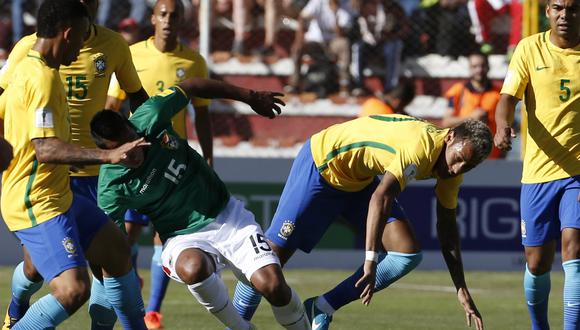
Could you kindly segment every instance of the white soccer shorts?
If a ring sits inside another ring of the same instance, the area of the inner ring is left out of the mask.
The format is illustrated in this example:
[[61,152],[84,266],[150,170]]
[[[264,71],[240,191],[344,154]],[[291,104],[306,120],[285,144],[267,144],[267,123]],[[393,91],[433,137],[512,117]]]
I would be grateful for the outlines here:
[[253,214],[245,208],[243,203],[231,196],[225,209],[217,216],[216,220],[198,231],[190,234],[181,235],[170,238],[164,244],[162,255],[162,263],[165,271],[170,277],[179,282],[184,282],[176,275],[175,264],[181,252],[187,249],[196,248],[205,251],[214,259],[218,273],[227,266],[231,267],[235,275],[243,274],[246,278],[241,280],[249,282],[253,273],[257,270],[269,264],[280,264],[279,259],[265,240],[262,229],[256,222]]

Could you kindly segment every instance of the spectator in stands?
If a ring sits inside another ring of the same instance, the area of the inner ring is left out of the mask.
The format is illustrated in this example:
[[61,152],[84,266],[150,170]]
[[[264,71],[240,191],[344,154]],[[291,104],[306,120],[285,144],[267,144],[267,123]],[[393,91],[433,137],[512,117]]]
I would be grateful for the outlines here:
[[263,46],[258,49],[258,54],[263,55],[272,55],[275,53],[274,49],[277,39],[277,34],[282,15],[293,18],[297,18],[301,10],[306,4],[308,0],[257,0],[257,3],[264,8],[264,25],[265,37]]
[[347,35],[352,26],[352,16],[347,7],[340,4],[340,0],[310,0],[300,13],[298,20],[298,28],[292,48],[292,54],[294,65],[294,70],[289,82],[290,92],[295,92],[300,90],[301,70],[302,56],[306,53],[311,52],[315,54],[323,53],[328,57],[336,61],[339,73],[339,80],[340,90],[342,95],[348,94],[350,79],[349,69],[350,63],[350,45]]
[[[470,80],[464,83],[458,83],[454,85],[446,92],[445,96],[449,101],[448,109],[442,121],[442,126],[447,127],[452,127],[468,119],[476,119],[486,122],[493,133],[496,129],[495,116],[495,109],[499,101],[500,97],[499,89],[493,86],[488,76],[489,66],[488,59],[486,55],[482,53],[474,53],[469,56],[469,64]],[[494,146],[489,157],[491,159],[500,158],[504,156],[500,150]]]
[[361,94],[365,91],[364,84],[364,73],[363,75],[364,63],[369,63],[369,58],[377,54],[382,54],[384,63],[384,72],[383,91],[387,92],[394,88],[398,83],[400,71],[401,57],[403,46],[403,39],[409,34],[410,30],[408,20],[402,7],[394,0],[367,0],[362,3],[357,21],[358,34],[361,38],[353,43],[353,61],[355,68],[353,76],[355,88],[352,93],[356,95]]
[[[97,18],[97,23],[104,26],[110,26],[111,23],[110,20],[111,9],[117,10],[112,6],[120,6],[119,1],[107,0],[100,0],[100,4],[98,9]],[[135,20],[139,24],[145,23],[144,22],[147,6],[146,1],[142,0],[128,0],[130,4],[130,12],[129,17]]]
[[131,45],[141,40],[141,33],[139,25],[134,19],[129,17],[124,19],[119,22],[118,27],[118,31],[121,36],[126,40],[129,45]]
[[[12,20],[12,39],[14,45],[18,41],[23,37],[25,33],[24,29],[25,29],[25,12],[25,6],[29,4],[30,1],[24,0],[12,0],[11,12]],[[40,6],[41,0],[35,0],[34,3],[37,9]],[[35,14],[32,15],[26,14],[29,17],[33,20],[35,26]],[[32,12],[34,13],[37,11],[33,10]]]
[[473,48],[474,41],[470,29],[471,23],[466,4],[467,0],[441,0],[437,3],[426,10],[426,21],[424,24],[424,37],[429,39],[429,49],[440,55],[455,57],[462,55],[467,55]]
[[515,47],[521,38],[522,24],[522,5],[521,0],[475,0],[470,2],[468,7],[473,26],[476,27],[476,40],[481,46],[481,53],[490,54],[494,49],[493,40],[491,40],[491,24],[494,17],[508,13],[511,17],[511,25],[508,49],[508,55],[512,53]]
[[406,114],[405,109],[412,101],[415,96],[415,86],[413,82],[408,80],[400,82],[396,87],[379,97],[372,97],[366,100],[362,105],[361,110],[358,115],[358,117],[362,117],[374,115],[395,114]]

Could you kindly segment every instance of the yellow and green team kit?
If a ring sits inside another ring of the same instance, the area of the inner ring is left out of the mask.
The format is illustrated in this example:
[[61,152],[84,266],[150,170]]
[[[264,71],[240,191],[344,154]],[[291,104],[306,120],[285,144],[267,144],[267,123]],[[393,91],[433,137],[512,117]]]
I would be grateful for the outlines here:
[[30,50],[15,68],[12,81],[3,94],[6,110],[4,117],[5,138],[13,145],[14,158],[7,170],[3,173],[1,203],[2,215],[10,230],[15,231],[32,227],[67,211],[72,203],[72,193],[69,186],[69,167],[64,165],[41,163],[36,159],[36,153],[31,140],[37,138],[48,138],[55,137],[65,141],[70,140],[70,124],[65,93],[57,70],[49,67],[37,51]]
[[438,179],[434,166],[444,146],[444,139],[450,129],[442,129],[417,118],[401,115],[373,115],[334,125],[312,136],[311,141],[311,150],[314,162],[321,176],[333,187],[341,191],[353,192],[363,190],[376,176],[389,172],[398,180],[402,192],[410,180],[415,179],[419,180],[433,178],[437,179],[435,191],[439,201],[444,208],[455,209],[457,205],[457,197],[463,175],[447,179]]
[[501,93],[511,95],[524,100],[528,119],[522,179],[522,183],[540,183],[580,175],[580,97],[580,44],[572,49],[563,49],[556,46],[550,41],[551,30],[522,39],[516,48],[507,73]]
[[102,165],[99,177],[98,204],[119,226],[124,227],[124,217],[126,210],[133,209],[150,217],[155,229],[163,241],[171,237],[194,232],[213,222],[219,213],[225,208],[230,196],[225,185],[199,154],[189,146],[187,140],[180,138],[173,129],[170,119],[188,103],[189,99],[179,87],[173,87],[151,98],[136,110],[129,120],[136,129],[137,133],[152,144],[146,148],[144,162],[137,168],[130,168],[120,165]]
[[[28,136],[28,142],[34,138],[55,136],[64,141],[71,142],[86,148],[97,148],[90,136],[90,121],[95,113],[103,109],[111,76],[114,71],[119,77],[127,91],[136,92],[142,87],[133,65],[128,46],[119,34],[98,25],[92,25],[89,37],[85,42],[77,60],[69,66],[60,66],[59,70],[44,68],[56,74],[58,79],[44,75],[39,72],[31,73],[30,69],[34,67],[30,62],[35,58],[46,66],[39,54],[31,50],[37,38],[35,34],[27,36],[20,40],[10,54],[7,65],[0,75],[0,87],[6,90],[0,98],[0,117],[5,119],[6,138],[13,144],[12,138],[22,139],[24,136],[10,136],[8,132],[27,123],[32,130],[37,122],[32,121],[22,122],[18,119],[40,114],[39,109],[49,108],[44,117],[53,120],[55,134],[43,136]],[[86,166],[71,174],[69,165],[42,164],[37,161],[31,144],[30,148],[26,147],[19,156],[22,162],[12,162],[19,167],[11,168],[3,174],[10,177],[3,181],[2,207],[5,220],[12,231],[32,227],[67,211],[72,201],[68,175],[89,176],[98,176],[99,166]],[[25,109],[15,104],[19,100],[25,105]],[[18,140],[18,144],[24,146],[26,142]],[[52,87],[56,80],[59,88]],[[58,98],[64,96],[64,102]]]
[[[136,69],[144,88],[149,95],[154,95],[189,78],[195,77],[200,78],[208,78],[208,73],[207,64],[202,56],[198,53],[180,44],[171,52],[162,52],[157,49],[154,44],[154,36],[150,38],[130,46],[131,54]],[[187,138],[186,127],[186,112],[184,107],[184,111],[180,111],[176,113],[172,120],[175,131],[183,138]],[[125,99],[124,89],[113,79],[108,94],[121,100]],[[194,107],[208,106],[211,100],[199,98],[193,98],[192,103]]]
[[[98,25],[92,25],[89,38],[85,41],[77,60],[69,66],[60,66],[59,71],[69,108],[71,125],[71,141],[77,145],[86,148],[97,148],[90,137],[90,121],[95,114],[104,108],[111,76],[114,72],[123,85],[123,89],[131,93],[136,92],[142,87],[134,68],[127,43],[118,33]],[[24,58],[36,41],[36,34],[25,37],[19,41],[10,54],[8,61],[8,68],[0,77],[0,87],[5,89],[12,80],[12,76],[17,63]],[[99,171],[99,165],[83,166],[71,176],[97,176]]]

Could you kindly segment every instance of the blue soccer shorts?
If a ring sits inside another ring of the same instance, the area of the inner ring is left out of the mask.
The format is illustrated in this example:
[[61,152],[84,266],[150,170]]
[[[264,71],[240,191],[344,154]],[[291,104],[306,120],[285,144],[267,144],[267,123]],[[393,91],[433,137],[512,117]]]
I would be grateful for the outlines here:
[[98,176],[70,176],[70,185],[71,189],[75,195],[81,195],[86,198],[92,201],[96,206],[97,204]]
[[[272,222],[265,235],[271,241],[277,246],[289,249],[299,249],[308,253],[314,248],[332,223],[341,215],[349,223],[356,233],[364,235],[365,231],[369,202],[379,182],[378,178],[362,190],[357,192],[349,192],[341,191],[330,186],[319,173],[313,160],[310,148],[309,139],[302,147],[293,164]],[[395,201],[392,206],[392,210],[387,222],[408,219],[399,204]]]
[[150,222],[150,218],[146,215],[139,213],[135,210],[130,209],[132,210],[127,210],[125,214],[125,222],[128,222],[138,224],[142,226],[147,226]]
[[543,183],[529,184],[522,184],[520,200],[521,210],[521,228],[522,244],[525,246],[540,246],[551,241],[559,238],[561,230],[565,228],[576,228],[580,229],[580,176],[576,176]]
[[87,263],[84,253],[89,247],[94,237],[109,220],[102,210],[97,207],[95,203],[80,195],[74,193],[72,204],[66,212],[36,226],[14,232],[27,249],[35,266],[46,282],[50,282],[55,277],[66,270],[79,267],[86,267]]

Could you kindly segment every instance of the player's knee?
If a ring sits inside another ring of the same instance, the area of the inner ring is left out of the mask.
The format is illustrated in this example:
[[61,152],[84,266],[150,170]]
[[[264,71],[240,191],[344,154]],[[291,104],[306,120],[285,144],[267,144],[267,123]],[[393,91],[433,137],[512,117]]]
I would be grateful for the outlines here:
[[211,274],[215,272],[215,268],[212,261],[209,256],[200,250],[194,249],[188,250],[181,253],[177,259],[175,269],[178,276],[182,281],[188,285],[190,285],[201,282],[208,278]]
[[273,305],[278,306],[286,305],[291,298],[291,291],[282,274],[281,268],[277,265],[270,265],[260,269],[253,274],[251,278],[252,284],[256,289],[259,292]]
[[70,281],[62,285],[57,286],[53,288],[53,294],[63,305],[68,310],[75,310],[79,308],[89,299],[90,295],[90,282],[87,277],[87,279],[79,279],[74,281]]
[[28,279],[33,282],[38,282],[43,280],[42,276],[39,274],[37,270],[31,262],[27,263],[28,262],[24,262],[24,266],[23,271],[27,279]]
[[528,261],[527,268],[529,272],[533,275],[538,276],[546,273],[550,271],[551,269],[551,265],[546,264],[546,263],[539,260],[535,260],[533,261]]

